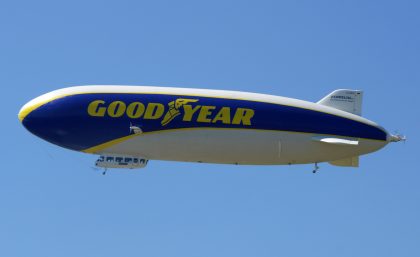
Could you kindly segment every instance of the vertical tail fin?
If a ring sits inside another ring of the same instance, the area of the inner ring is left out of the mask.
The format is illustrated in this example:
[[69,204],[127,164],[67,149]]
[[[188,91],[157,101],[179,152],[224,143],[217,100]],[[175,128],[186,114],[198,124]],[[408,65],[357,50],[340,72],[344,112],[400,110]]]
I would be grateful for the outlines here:
[[334,91],[316,103],[351,113],[361,116],[362,110],[363,91],[358,90],[340,89]]

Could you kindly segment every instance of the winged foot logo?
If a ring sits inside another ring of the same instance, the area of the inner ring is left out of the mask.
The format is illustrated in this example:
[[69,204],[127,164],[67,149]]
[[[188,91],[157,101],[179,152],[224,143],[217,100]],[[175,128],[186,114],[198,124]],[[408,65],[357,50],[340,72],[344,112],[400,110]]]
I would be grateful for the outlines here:
[[166,126],[176,118],[182,115],[182,122],[214,123],[250,126],[255,113],[253,109],[237,107],[200,105],[196,103],[200,101],[197,99],[179,98],[168,103],[166,108],[163,103],[144,103],[137,101],[127,103],[123,101],[113,101],[109,103],[103,100],[95,100],[89,103],[87,110],[88,115],[92,117],[107,117],[118,118],[126,116],[132,119],[137,119],[152,120],[161,119],[161,125]]
[[169,103],[168,102],[169,109],[166,113],[162,121],[161,122],[162,125],[165,126],[170,123],[173,119],[181,114],[180,107],[186,104],[196,102],[199,100],[195,99],[187,99],[179,98],[181,99],[176,99],[176,100]]

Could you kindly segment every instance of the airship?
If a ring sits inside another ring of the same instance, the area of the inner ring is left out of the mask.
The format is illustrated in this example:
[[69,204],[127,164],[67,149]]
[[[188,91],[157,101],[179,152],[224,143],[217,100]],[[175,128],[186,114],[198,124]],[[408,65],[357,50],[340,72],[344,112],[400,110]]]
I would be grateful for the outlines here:
[[391,134],[376,123],[361,116],[362,110],[363,91],[346,89],[335,90],[316,103],[297,99],[271,95],[236,91],[144,86],[106,86],[96,85],[69,87],[53,91],[35,98],[24,105],[19,112],[18,117],[23,126],[33,134],[53,144],[69,149],[86,153],[100,155],[94,165],[103,168],[145,168],[149,160],[156,160],[245,165],[276,165],[315,164],[314,173],[318,168],[318,163],[327,162],[333,165],[345,167],[359,167],[359,156],[377,151],[389,143],[405,140],[404,136]]

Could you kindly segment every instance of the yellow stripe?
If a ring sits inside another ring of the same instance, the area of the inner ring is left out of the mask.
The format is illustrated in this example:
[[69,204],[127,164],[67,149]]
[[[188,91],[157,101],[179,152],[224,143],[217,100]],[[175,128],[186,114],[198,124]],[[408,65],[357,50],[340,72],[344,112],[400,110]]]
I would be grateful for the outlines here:
[[177,131],[194,130],[201,130],[199,129],[208,130],[242,130],[255,131],[278,132],[284,132],[298,134],[312,134],[330,136],[346,138],[362,139],[366,140],[379,141],[387,141],[385,140],[373,139],[356,137],[344,136],[335,135],[331,134],[326,134],[306,132],[301,132],[281,130],[270,130],[260,129],[238,128],[226,128],[204,127],[200,127],[196,128],[178,128],[152,131],[148,132],[144,132],[140,134],[134,134],[109,141],[87,149],[81,151],[84,152],[94,154],[99,152],[105,149],[110,147],[128,140],[137,136],[141,136],[147,134],[147,135],[154,134],[169,132]]
[[19,112],[18,117],[21,123],[31,112],[32,112],[42,106],[55,100],[69,96],[76,95],[74,94],[62,94],[64,95],[60,95],[50,98],[46,98],[45,100],[38,102],[36,102],[32,104],[27,106],[25,105],[23,109]]

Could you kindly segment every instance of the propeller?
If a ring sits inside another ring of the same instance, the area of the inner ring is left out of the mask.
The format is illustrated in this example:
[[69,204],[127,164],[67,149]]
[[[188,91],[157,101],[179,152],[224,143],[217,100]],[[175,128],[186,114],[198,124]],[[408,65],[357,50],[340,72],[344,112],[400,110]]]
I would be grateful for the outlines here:
[[131,133],[134,132],[134,134],[138,134],[142,133],[141,127],[140,129],[138,126],[133,126],[133,125],[130,121],[129,134],[133,134]]
[[400,131],[397,130],[393,132],[395,133],[390,135],[391,137],[390,141],[393,142],[398,142],[403,141],[405,143],[407,139],[408,138],[404,135],[398,132]]

